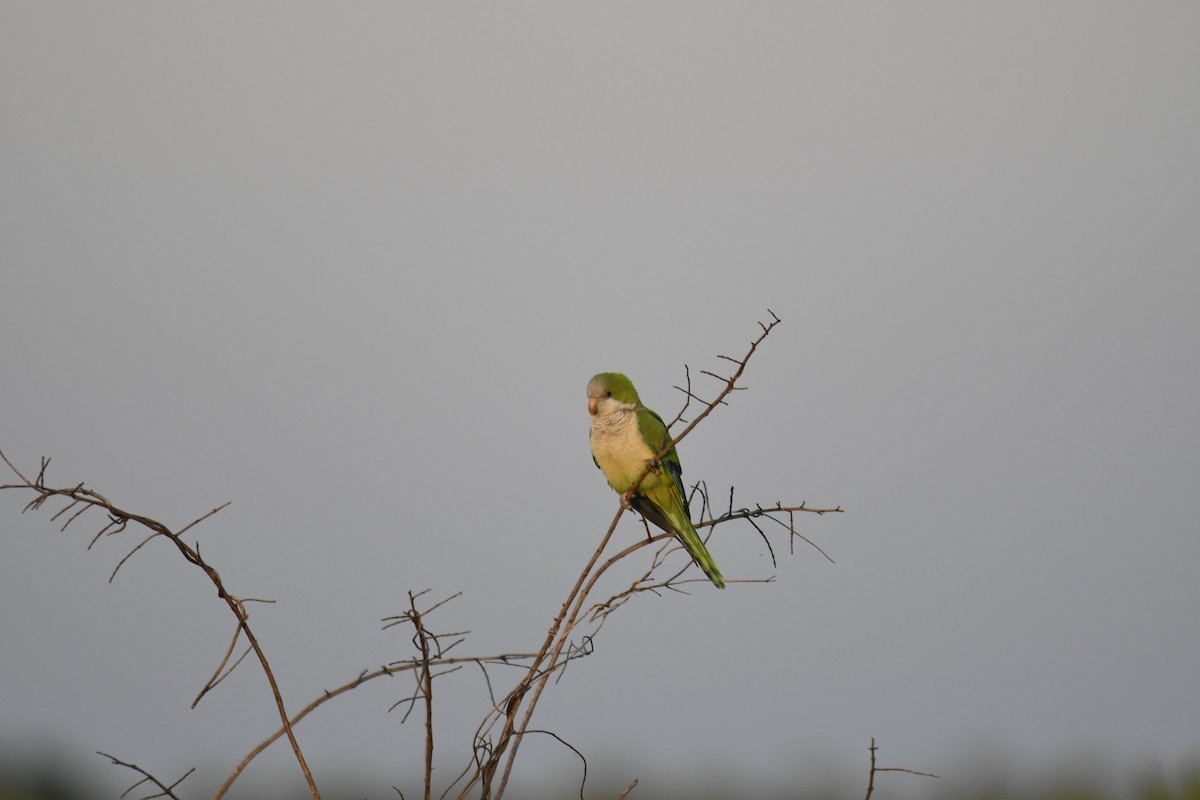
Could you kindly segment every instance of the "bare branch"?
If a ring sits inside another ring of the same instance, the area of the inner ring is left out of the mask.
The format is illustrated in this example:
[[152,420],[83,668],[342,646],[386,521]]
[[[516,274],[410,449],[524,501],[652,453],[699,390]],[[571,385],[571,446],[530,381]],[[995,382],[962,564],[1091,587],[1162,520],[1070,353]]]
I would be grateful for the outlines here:
[[[564,666],[562,654],[575,628],[586,619],[602,624],[612,610],[637,592],[664,589],[680,591],[677,576],[661,583],[650,582],[648,575],[608,601],[589,607],[589,613],[583,612],[588,597],[597,580],[608,568],[644,543],[625,550],[601,564],[600,559],[629,500],[655,464],[669,452],[734,391],[744,389],[738,383],[750,359],[764,339],[781,320],[770,310],[770,323],[759,323],[762,333],[751,344],[743,358],[720,357],[738,366],[729,377],[705,372],[724,383],[715,399],[709,402],[679,435],[664,445],[623,498],[623,504],[612,521],[597,550],[588,562],[551,627],[539,655],[530,666],[527,675],[492,712],[487,715],[477,731],[476,741],[482,741],[484,732],[503,719],[503,724],[495,747],[490,750],[477,775],[471,778],[457,797],[464,798],[477,781],[482,783],[482,797],[487,800],[492,797],[492,780],[501,758],[505,758],[504,768],[495,793],[497,800],[502,797],[520,744],[520,734],[527,729],[534,709],[551,674]],[[690,369],[686,368],[685,410],[695,396],[691,386]],[[747,510],[745,516],[767,514],[770,510]],[[518,724],[515,719],[521,706],[525,709]],[[675,420],[682,420],[682,410]],[[785,513],[783,506],[775,511]],[[656,540],[652,535],[646,543]],[[568,650],[568,660],[574,651]]]
[[251,651],[249,646],[226,673],[222,674],[224,668],[231,656],[242,631],[241,627],[237,626],[225,654],[213,675],[199,693],[191,705],[193,709],[197,706],[201,699],[213,688],[217,685],[240,664],[247,654]]
[[[122,793],[121,798],[125,797],[138,786],[149,781],[161,790],[157,793],[145,795],[140,800],[164,797],[179,800],[173,790],[195,771],[195,767],[190,768],[187,772],[173,783],[169,785],[164,784],[148,772],[135,764],[124,762],[108,754],[97,751],[97,754],[110,760],[112,764],[129,768],[144,776]],[[48,459],[43,461],[43,471],[45,463],[48,463]]]
[[[418,675],[420,693],[424,700],[426,729],[425,752],[424,800],[431,800],[431,786],[433,766],[433,749],[434,745],[433,728],[433,697],[432,678],[430,668],[430,638],[424,627],[421,614],[416,605],[416,595],[409,591],[410,612],[409,618],[415,628],[415,641],[420,651],[420,665]],[[452,597],[432,607],[436,608]]]
[[156,531],[146,537],[131,550],[117,563],[109,577],[108,582],[112,583],[117,573],[126,562],[146,544],[154,538],[162,534]]
[[[395,663],[372,671],[364,670],[352,680],[332,690],[327,690],[292,717],[290,723],[292,728],[321,705],[366,683],[381,677],[389,677],[406,672],[418,670],[424,665],[419,658]],[[486,677],[486,665],[517,667],[521,666],[518,662],[535,658],[535,653],[508,653],[491,656],[478,657],[430,658],[429,668],[470,664],[478,664],[483,671],[491,694],[491,683]],[[222,797],[251,762],[271,745],[285,734],[285,728],[281,727],[250,751],[227,778],[218,792],[217,797]],[[407,614],[385,618],[385,629],[407,620]],[[421,613],[427,617],[431,610],[460,595],[460,591]],[[419,694],[415,693],[412,697],[397,701],[392,708],[420,698]],[[447,673],[431,673],[431,679]],[[413,594],[418,598],[429,590]],[[470,770],[469,766],[463,774]]]
[[[729,510],[720,516],[695,523],[697,529],[704,527],[714,527],[719,524],[738,519],[744,519],[754,524],[755,519],[764,518],[784,527],[789,533],[790,540],[799,539],[805,542],[815,549],[831,563],[836,563],[826,552],[815,543],[797,531],[795,527],[795,513],[806,512],[821,515],[829,513],[844,513],[840,506],[833,508],[810,508],[803,502],[797,506],[784,506],[778,501],[775,506],[765,508],[757,504],[755,508],[733,509],[733,490],[731,486]],[[787,514],[788,522],[786,523],[776,517],[777,514]],[[755,528],[762,534],[761,528],[755,524]],[[774,554],[772,549],[772,557],[774,561]]]
[[[114,535],[124,531],[128,521],[124,519],[110,516],[110,523],[96,533],[89,543],[87,549],[90,550],[100,538],[106,534],[110,535]],[[113,527],[113,530],[108,530]]]
[[768,324],[758,323],[763,332],[759,337],[752,341],[746,354],[740,361],[724,355],[719,357],[737,364],[738,368],[729,376],[723,376],[707,371],[701,372],[725,383],[715,399],[707,404],[703,410],[688,424],[680,434],[672,439],[662,447],[652,460],[648,462],[642,473],[624,496],[624,502],[628,502],[653,468],[666,454],[670,452],[703,420],[719,405],[726,405],[725,398],[734,391],[746,387],[738,387],[737,382],[741,377],[747,365],[761,343],[781,320],[774,312],[768,309],[773,320]]
[[690,405],[692,398],[702,403],[705,402],[696,397],[692,392],[692,386],[689,367],[685,362],[684,366],[685,372],[686,389],[681,387],[675,386],[676,389],[684,393],[686,398],[684,405],[667,426],[668,430],[683,419],[686,412]]
[[870,748],[870,766],[868,786],[864,800],[870,800],[874,789],[875,775],[880,772],[900,772],[918,776],[934,778],[940,777],[935,774],[913,770],[905,768],[885,767],[877,767],[876,762],[876,753],[879,749],[876,745],[874,736],[872,737]]
[[[201,557],[198,549],[188,545],[181,536],[159,521],[118,508],[98,492],[85,488],[82,483],[70,489],[51,489],[44,482],[49,459],[43,457],[37,481],[29,481],[0,450],[0,457],[23,482],[18,485],[7,485],[1,488],[22,488],[34,491],[38,495],[26,506],[26,510],[39,508],[50,496],[62,496],[73,503],[81,503],[86,507],[101,508],[108,512],[110,522],[100,531],[112,533],[122,530],[127,522],[133,521],[151,533],[131,550],[117,565],[109,579],[111,583],[116,573],[127,560],[153,538],[161,536],[170,541],[187,561],[199,567],[216,587],[218,596],[225,602],[238,621],[239,626],[257,657],[270,686],[280,718],[286,731],[298,764],[302,771],[314,800],[320,800],[320,795],[299,745],[290,727],[288,714],[277,682],[269,663],[248,622],[248,616],[243,602],[227,591],[218,572]],[[188,529],[218,512],[225,505],[221,505],[183,528]],[[116,530],[108,531],[116,523]],[[100,537],[98,533],[91,543]]]
[[232,501],[226,501],[226,502],[212,509],[181,528],[175,535],[182,536],[188,530],[218,513],[222,510],[230,505]]
[[586,785],[588,769],[588,764],[587,760],[579,750],[556,734],[547,730],[535,730],[524,730],[517,736],[522,736],[530,734],[541,734],[549,736],[553,738],[576,754],[582,763],[583,767],[583,774],[579,790],[580,800],[584,800],[584,793]]
[[[483,657],[448,657],[448,653],[462,644],[468,631],[440,633],[429,628],[428,615],[462,593],[458,593],[426,606],[428,589],[408,593],[409,607],[404,613],[384,619],[384,628],[411,624],[414,657],[361,672],[351,681],[318,697],[294,715],[288,715],[271,669],[248,623],[247,601],[228,593],[218,572],[201,557],[199,542],[189,545],[182,535],[229,505],[217,506],[175,532],[158,521],[119,509],[98,493],[81,485],[68,489],[52,489],[43,484],[50,459],[43,457],[36,481],[28,481],[0,451],[0,455],[22,482],[1,488],[33,489],[35,496],[25,509],[37,509],[52,498],[61,496],[67,504],[52,515],[53,522],[63,518],[62,531],[93,506],[107,512],[107,522],[91,540],[89,549],[102,537],[122,533],[132,521],[149,533],[116,563],[110,581],[128,560],[155,537],[170,539],[184,558],[204,571],[236,618],[237,628],[219,665],[193,703],[193,707],[254,651],[275,696],[281,727],[244,757],[217,792],[215,800],[220,800],[248,765],[273,742],[287,736],[315,800],[320,798],[296,739],[293,727],[319,706],[374,679],[411,672],[416,685],[411,695],[393,704],[392,709],[407,704],[405,720],[421,700],[425,718],[424,800],[432,800],[433,742],[433,681],[472,663],[481,670],[491,706],[473,735],[470,762],[441,795],[464,798],[477,788],[483,800],[502,799],[521,743],[527,733],[550,735],[577,754],[585,765],[579,796],[585,791],[588,763],[581,753],[554,733],[530,728],[532,715],[549,681],[560,681],[570,663],[593,653],[594,637],[615,610],[641,594],[689,593],[689,584],[709,581],[684,577],[692,562],[670,574],[677,562],[669,558],[681,548],[672,534],[651,534],[610,556],[605,554],[626,506],[618,509],[596,549],[583,568],[554,619],[537,653],[515,653]],[[717,359],[734,365],[728,375],[702,369],[699,373],[720,382],[714,399],[706,401],[695,392],[689,367],[685,364],[685,387],[674,387],[685,394],[683,406],[667,428],[685,422],[683,430],[665,445],[634,484],[631,494],[656,464],[734,392],[747,389],[740,382],[750,359],[781,319],[768,309],[770,321],[758,323],[761,331],[741,358],[718,354]],[[687,502],[700,494],[703,521],[696,528],[710,528],[709,538],[719,524],[739,519],[747,521],[765,542],[774,565],[777,559],[768,532],[780,533],[764,519],[786,530],[792,550],[798,537],[832,560],[822,549],[795,530],[795,514],[805,512],[820,514],[841,512],[841,508],[809,508],[805,505],[734,508],[732,487],[727,512],[714,515],[706,484],[696,483]],[[623,590],[591,598],[599,580],[617,564],[645,547],[655,547],[648,567]],[[498,665],[521,669],[521,677],[508,693],[497,697],[489,668]],[[242,635],[248,642],[247,649],[230,664]],[[685,419],[693,400],[702,406],[690,422]],[[635,778],[617,800],[627,797],[638,784]],[[773,582],[770,577],[735,581],[730,583]],[[153,797],[172,797],[171,786]],[[875,768],[872,739],[872,773],[893,768]]]

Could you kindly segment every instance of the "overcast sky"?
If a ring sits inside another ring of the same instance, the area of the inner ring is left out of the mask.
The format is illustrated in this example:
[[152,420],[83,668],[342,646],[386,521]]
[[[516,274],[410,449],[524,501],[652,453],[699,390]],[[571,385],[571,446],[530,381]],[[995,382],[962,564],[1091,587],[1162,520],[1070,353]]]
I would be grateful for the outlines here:
[[[861,780],[872,735],[889,763],[944,774],[935,791],[954,793],[979,755],[1030,775],[1084,758],[1120,770],[1173,769],[1200,754],[1200,580],[1200,53],[1196,4],[201,4],[2,4],[0,18],[0,448],[25,471],[51,455],[51,483],[86,483],[123,507],[179,526],[226,500],[233,504],[193,532],[235,595],[276,599],[251,614],[291,708],[409,650],[408,632],[380,631],[380,618],[403,611],[409,589],[464,596],[436,613],[443,630],[472,630],[464,655],[534,649],[618,505],[588,454],[585,385],[595,371],[622,370],[668,420],[681,406],[684,369],[722,369],[716,354],[740,355],[772,308],[783,320],[751,363],[742,392],[680,447],[685,477],[744,502],[841,505],[847,513],[801,521],[837,564],[804,547],[774,565],[751,527],[724,526],[710,546],[726,577],[777,577],[776,583],[637,599],[610,620],[587,657],[547,694],[536,720],[587,754],[593,770],[661,789],[699,780]],[[190,796],[204,797],[276,723],[262,674],[249,662],[193,711],[188,706],[222,656],[234,621],[203,576],[165,543],[151,543],[108,585],[110,571],[136,540],[129,534],[84,548],[104,520],[85,517],[63,535],[47,513],[20,515],[27,493],[0,495],[0,749],[40,741],[119,791],[132,776],[99,764],[98,749],[174,778],[195,764]],[[355,772],[372,798],[415,789],[422,731],[386,709],[412,690],[409,680],[381,681],[322,709],[297,730],[319,782]],[[488,700],[479,673],[461,672],[442,683],[438,775],[457,773]],[[554,741],[527,741],[513,780],[571,788],[579,762]],[[246,778],[303,790],[289,753],[277,747]],[[626,545],[644,534],[628,515],[616,535]]]

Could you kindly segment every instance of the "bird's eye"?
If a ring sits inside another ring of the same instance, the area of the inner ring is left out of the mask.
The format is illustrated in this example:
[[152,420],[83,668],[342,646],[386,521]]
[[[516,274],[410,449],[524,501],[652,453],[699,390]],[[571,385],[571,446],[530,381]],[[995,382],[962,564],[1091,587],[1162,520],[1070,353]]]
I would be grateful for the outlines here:
[[606,392],[606,397],[610,397],[612,396],[612,392],[611,391],[607,391],[609,392]]

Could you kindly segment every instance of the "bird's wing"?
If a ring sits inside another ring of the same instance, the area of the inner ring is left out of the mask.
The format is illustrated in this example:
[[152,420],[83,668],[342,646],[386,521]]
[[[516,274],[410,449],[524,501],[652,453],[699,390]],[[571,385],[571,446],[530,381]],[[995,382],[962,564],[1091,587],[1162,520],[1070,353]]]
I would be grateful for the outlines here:
[[[638,412],[639,431],[655,455],[672,440],[666,425],[658,414],[650,409],[643,407]],[[682,473],[681,461],[674,447],[661,457],[660,462],[675,483],[681,497],[685,496],[681,477]]]

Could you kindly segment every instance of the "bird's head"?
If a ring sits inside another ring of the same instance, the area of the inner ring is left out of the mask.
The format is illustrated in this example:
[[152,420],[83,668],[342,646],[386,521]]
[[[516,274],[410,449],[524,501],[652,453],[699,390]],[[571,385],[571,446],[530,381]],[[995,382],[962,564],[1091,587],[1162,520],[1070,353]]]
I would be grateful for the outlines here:
[[630,379],[623,374],[614,372],[596,374],[590,381],[587,388],[588,406],[589,412],[592,416],[603,415],[616,406],[635,406],[640,404],[640,399]]

